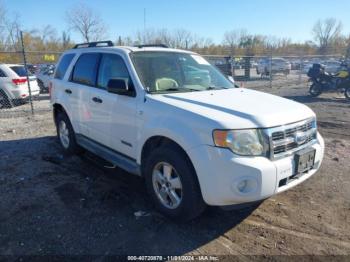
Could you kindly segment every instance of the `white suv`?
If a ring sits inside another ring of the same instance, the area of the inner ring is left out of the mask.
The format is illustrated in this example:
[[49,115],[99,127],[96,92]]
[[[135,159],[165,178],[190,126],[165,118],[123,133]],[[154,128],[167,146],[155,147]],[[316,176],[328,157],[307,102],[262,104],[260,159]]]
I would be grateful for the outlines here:
[[[29,90],[27,80],[27,76],[25,68],[23,65],[13,64],[0,64],[0,108],[12,107],[18,102],[20,102],[29,99]],[[32,96],[38,96],[40,92],[35,76],[29,74],[29,78]]]
[[273,95],[242,88],[238,88],[200,55],[192,52],[168,48],[161,46],[113,47],[111,42],[97,42],[79,45],[63,54],[56,69],[50,87],[54,118],[60,143],[66,153],[75,153],[86,149],[130,172],[144,177],[148,191],[156,207],[165,215],[179,219],[190,219],[200,214],[206,205],[227,206],[260,201],[297,185],[312,176],[320,167],[324,152],[324,142],[317,130],[315,113],[305,105]]

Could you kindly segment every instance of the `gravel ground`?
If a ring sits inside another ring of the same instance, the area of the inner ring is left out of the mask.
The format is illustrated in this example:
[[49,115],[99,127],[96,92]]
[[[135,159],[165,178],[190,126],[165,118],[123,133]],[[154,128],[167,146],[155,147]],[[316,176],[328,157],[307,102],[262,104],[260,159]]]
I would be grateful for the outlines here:
[[[33,118],[22,117],[0,118],[0,255],[96,255],[100,256],[113,255],[148,254],[181,255],[185,254],[204,255],[350,255],[350,104],[336,94],[325,94],[318,98],[310,98],[304,86],[294,86],[260,89],[269,92],[305,103],[317,113],[319,130],[325,138],[326,146],[325,158],[320,171],[306,182],[286,192],[266,200],[258,207],[235,211],[226,211],[213,207],[209,208],[200,218],[185,224],[178,224],[170,221],[154,211],[146,195],[142,179],[118,170],[105,168],[104,163],[88,153],[82,156],[63,157],[57,141],[50,111],[41,111]],[[345,261],[347,257],[339,257]]]

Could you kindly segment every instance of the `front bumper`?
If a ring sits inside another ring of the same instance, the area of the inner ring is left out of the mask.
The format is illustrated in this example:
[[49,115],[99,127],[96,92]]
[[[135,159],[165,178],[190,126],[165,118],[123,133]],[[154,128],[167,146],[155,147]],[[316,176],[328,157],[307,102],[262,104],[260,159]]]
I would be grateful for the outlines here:
[[301,183],[316,173],[316,171],[320,168],[324,153],[324,140],[318,132],[316,142],[312,146],[316,151],[314,165],[312,169],[297,178],[293,177],[295,168],[294,159],[294,155],[273,161],[264,157],[242,157],[235,155],[229,150],[206,145],[201,146],[194,148],[188,152],[197,174],[203,198],[205,202],[209,205],[223,206],[258,201],[264,199],[293,187]]

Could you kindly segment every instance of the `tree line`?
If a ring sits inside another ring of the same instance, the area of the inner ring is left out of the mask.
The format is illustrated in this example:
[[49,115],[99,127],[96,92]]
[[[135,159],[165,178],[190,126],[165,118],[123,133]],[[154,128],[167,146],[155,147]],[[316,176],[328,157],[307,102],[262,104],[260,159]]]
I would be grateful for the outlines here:
[[[311,40],[300,43],[293,42],[291,38],[281,38],[257,34],[252,34],[244,29],[236,29],[225,32],[221,43],[215,43],[211,38],[199,36],[188,30],[180,28],[175,30],[148,28],[136,32],[135,34],[127,36],[114,36],[113,42],[118,45],[158,44],[162,43],[175,48],[188,49],[205,55],[250,56],[275,55],[332,55],[337,54],[349,56],[350,36],[343,33],[342,23],[334,18],[327,18],[316,22],[311,30],[310,34]],[[75,32],[80,36],[82,41],[87,42],[109,39],[108,28],[102,18],[92,9],[83,3],[75,6],[65,13],[66,30],[59,33],[52,25],[45,25],[41,28],[37,28],[24,31],[24,42],[26,50],[32,52],[38,51],[50,53],[61,52],[71,47],[75,44],[70,37],[71,32]],[[0,60],[4,61],[14,56],[3,52],[17,52],[21,50],[20,33],[23,27],[19,14],[10,14],[6,9],[4,5],[0,3],[0,49],[1,55]],[[34,52],[31,59],[34,60]]]

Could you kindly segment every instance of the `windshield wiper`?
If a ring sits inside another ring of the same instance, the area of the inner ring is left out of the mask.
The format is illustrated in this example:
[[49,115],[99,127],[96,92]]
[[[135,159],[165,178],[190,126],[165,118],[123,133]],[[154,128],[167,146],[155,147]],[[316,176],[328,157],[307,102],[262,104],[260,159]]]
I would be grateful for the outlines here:
[[152,93],[157,93],[172,91],[185,91],[189,92],[194,91],[199,91],[201,90],[190,88],[185,88],[177,87],[173,87],[171,88],[165,89],[156,91],[152,91]]
[[224,89],[228,89],[224,87],[210,86],[205,89],[207,90],[213,90]]

